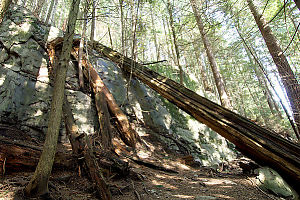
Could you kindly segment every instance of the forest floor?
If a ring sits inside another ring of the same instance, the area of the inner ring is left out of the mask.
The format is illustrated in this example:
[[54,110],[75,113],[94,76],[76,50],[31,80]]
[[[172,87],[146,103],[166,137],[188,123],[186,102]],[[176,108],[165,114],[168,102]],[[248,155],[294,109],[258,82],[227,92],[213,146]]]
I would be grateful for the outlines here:
[[[112,200],[130,200],[175,199],[196,199],[200,200],[209,199],[228,199],[247,200],[280,199],[260,190],[253,182],[254,177],[247,176],[239,170],[234,169],[221,172],[209,168],[201,167],[193,168],[184,164],[182,160],[176,155],[168,154],[167,158],[165,151],[160,154],[156,154],[155,160],[159,160],[159,164],[176,170],[179,173],[171,173],[153,169],[133,163],[130,164],[133,171],[140,176],[131,176],[120,178],[112,178],[108,180],[111,187],[112,195]],[[98,199],[96,193],[92,184],[86,176],[79,176],[79,172],[69,171],[61,171],[57,170],[52,173],[50,180],[49,189],[53,199],[69,200]],[[7,175],[0,181],[0,199],[6,200],[13,199],[19,200],[24,198],[20,192],[28,182],[30,177],[33,173],[19,173]]]

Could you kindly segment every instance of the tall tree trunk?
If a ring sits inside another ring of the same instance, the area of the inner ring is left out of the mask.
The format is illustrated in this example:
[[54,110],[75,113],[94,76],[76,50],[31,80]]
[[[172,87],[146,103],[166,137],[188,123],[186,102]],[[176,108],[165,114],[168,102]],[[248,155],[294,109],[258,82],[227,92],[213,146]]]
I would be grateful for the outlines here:
[[59,130],[61,122],[62,112],[62,108],[64,100],[64,95],[66,75],[67,70],[70,58],[70,54],[71,50],[77,16],[79,8],[80,0],[73,0],[70,8],[67,32],[65,33],[63,45],[56,72],[54,83],[53,93],[50,112],[49,117],[48,128],[44,145],[42,154],[37,167],[33,176],[28,184],[25,189],[25,193],[29,196],[33,196],[44,195],[49,192],[48,187],[48,182],[51,172],[55,155],[58,138]]
[[95,28],[96,20],[96,15],[95,17],[96,11],[96,5],[95,0],[92,0],[92,18],[91,29],[90,40],[92,41],[94,40],[95,32],[96,26]]
[[121,41],[122,51],[121,51],[124,56],[125,54],[125,37],[124,33],[125,29],[124,20],[123,5],[123,0],[119,0],[120,11],[121,27]]
[[221,104],[223,106],[227,108],[232,109],[232,107],[229,96],[226,91],[224,82],[219,71],[211,46],[211,45],[206,35],[204,27],[201,16],[200,16],[198,8],[196,4],[196,0],[190,0],[190,1],[197,23],[202,39],[205,49],[208,58],[213,74],[217,88]]
[[176,63],[179,68],[180,84],[183,85],[183,73],[182,66],[180,64],[180,55],[178,46],[177,41],[175,29],[174,25],[173,16],[173,9],[172,9],[173,7],[170,2],[170,0],[168,0],[167,3],[167,9],[169,14],[169,18],[171,29],[172,34],[173,38],[174,45],[175,49],[176,57],[176,62],[178,63]]
[[200,71],[201,78],[203,85],[205,91],[213,91],[212,88],[210,88],[208,81],[207,76],[202,64],[199,53],[198,49],[196,47],[195,42],[192,42],[195,55],[197,61],[198,67]]
[[33,12],[34,15],[38,18],[44,5],[45,1],[46,0],[38,0],[37,3],[37,4]]
[[6,11],[7,11],[10,5],[12,0],[3,0],[1,1],[0,10],[0,23],[2,22]]
[[46,25],[50,24],[49,23],[50,18],[52,15],[53,9],[55,4],[57,4],[57,0],[51,0],[50,8],[49,8],[45,22]]
[[156,50],[156,60],[158,61],[160,60],[159,45],[158,47],[157,37],[155,25],[154,21],[153,10],[151,5],[150,7],[151,21],[152,25],[152,29],[154,40],[154,42]]
[[[168,62],[170,66],[171,64],[171,59],[172,57],[171,52],[169,48],[169,44],[170,44],[168,37],[168,35],[166,27],[167,26],[165,22],[165,20],[163,17],[162,21],[163,19],[163,24],[165,39],[167,43],[166,47],[167,49],[168,59],[169,57]],[[171,48],[172,50],[172,47]]]
[[285,88],[292,110],[295,123],[297,127],[298,133],[296,133],[299,141],[300,141],[300,97],[299,99],[300,93],[300,86],[284,54],[271,30],[270,26],[266,22],[263,16],[259,14],[255,6],[254,5],[252,0],[247,0],[250,9],[253,15],[257,25],[264,39],[270,53],[277,68],[283,84]]
[[82,69],[82,64],[83,54],[85,38],[86,37],[87,19],[88,7],[87,2],[85,2],[84,9],[84,14],[83,19],[84,17],[82,28],[82,32],[80,42],[78,54],[78,66],[79,84],[81,89],[85,88],[84,87],[84,81]]

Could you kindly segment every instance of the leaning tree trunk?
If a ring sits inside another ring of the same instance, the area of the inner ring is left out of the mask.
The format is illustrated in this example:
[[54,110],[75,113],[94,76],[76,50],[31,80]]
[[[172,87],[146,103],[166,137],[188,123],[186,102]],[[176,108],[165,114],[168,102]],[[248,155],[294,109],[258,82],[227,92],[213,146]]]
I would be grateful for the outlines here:
[[180,55],[178,46],[177,41],[175,30],[173,18],[172,7],[170,1],[171,0],[168,0],[167,3],[167,7],[169,15],[169,19],[171,28],[172,36],[173,36],[174,48],[175,46],[176,59],[177,63],[176,63],[179,68],[180,84],[183,85],[183,70],[181,65],[180,64]]
[[263,128],[254,123],[250,120],[239,115],[202,97],[181,85],[167,78],[162,76],[151,70],[137,63],[136,62],[132,69],[131,64],[132,60],[124,56],[101,44],[95,42],[90,45],[102,55],[119,64],[118,66],[127,72],[132,72],[133,75],[159,93],[171,102],[194,117],[199,121],[203,123],[236,145],[237,149],[259,163],[265,165],[269,165],[286,177],[289,182],[295,186],[300,184],[300,146],[281,137],[277,134],[269,130]]
[[300,86],[284,54],[271,30],[270,26],[268,25],[263,16],[259,14],[252,0],[247,0],[250,9],[253,15],[257,25],[264,39],[270,53],[277,68],[283,84],[285,88],[292,110],[294,119],[297,127],[297,137],[300,142],[300,101],[299,97],[300,93]]
[[76,21],[77,16],[79,8],[80,0],[73,0],[70,8],[67,32],[65,33],[62,51],[56,71],[56,74],[54,82],[53,95],[51,104],[51,108],[49,117],[48,128],[42,154],[37,167],[33,176],[28,184],[25,189],[25,193],[29,196],[35,196],[44,195],[48,193],[48,182],[51,172],[57,145],[58,137],[62,114],[62,108],[64,99],[64,95],[66,75],[68,64],[70,59],[70,55],[74,33]]
[[3,0],[1,1],[0,10],[0,23],[2,22],[6,11],[8,10],[10,3],[11,5],[11,0]]
[[201,34],[202,39],[205,49],[208,58],[213,74],[214,78],[217,88],[221,104],[223,106],[227,108],[232,109],[232,106],[230,100],[229,95],[226,91],[224,82],[219,71],[215,58],[215,57],[212,51],[211,45],[206,35],[203,23],[197,7],[196,2],[195,0],[190,0],[191,5],[196,19],[199,30]]

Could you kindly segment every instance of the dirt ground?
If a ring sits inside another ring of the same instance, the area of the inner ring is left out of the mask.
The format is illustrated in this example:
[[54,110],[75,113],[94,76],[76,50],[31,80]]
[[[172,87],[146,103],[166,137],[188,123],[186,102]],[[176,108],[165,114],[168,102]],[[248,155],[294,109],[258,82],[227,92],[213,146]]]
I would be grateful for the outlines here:
[[[220,172],[208,168],[202,167],[193,168],[182,163],[181,159],[175,157],[171,158],[162,158],[161,156],[160,161],[161,165],[174,169],[179,173],[171,173],[153,169],[137,164],[131,163],[131,169],[134,175],[130,175],[126,177],[110,177],[109,182],[112,194],[112,199],[117,200],[130,200],[175,199],[196,199],[200,200],[205,199],[228,199],[247,200],[280,199],[262,191],[254,184],[253,177],[246,176],[240,171],[234,169]],[[63,200],[71,200],[98,199],[93,186],[86,176],[79,176],[78,172],[64,171],[54,171],[50,179],[49,189],[51,194],[52,199]],[[0,199],[6,200],[13,199],[24,199],[21,191],[27,183],[32,173],[18,173],[7,175],[1,179],[0,186]]]

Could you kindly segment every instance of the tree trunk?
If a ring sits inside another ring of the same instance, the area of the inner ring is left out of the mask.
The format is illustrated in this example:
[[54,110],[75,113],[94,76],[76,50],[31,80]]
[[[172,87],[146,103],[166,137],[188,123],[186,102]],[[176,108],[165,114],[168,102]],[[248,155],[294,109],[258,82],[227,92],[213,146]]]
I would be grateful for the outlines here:
[[284,54],[271,30],[270,26],[266,22],[263,16],[260,15],[257,10],[252,1],[253,0],[247,0],[250,9],[253,15],[257,25],[264,39],[270,53],[277,68],[288,97],[290,105],[292,109],[293,115],[297,129],[297,137],[300,143],[300,97],[299,99],[300,93],[300,86]]
[[4,16],[10,5],[12,0],[3,0],[1,1],[0,10],[0,24],[2,23]]
[[49,116],[48,128],[42,154],[37,167],[33,176],[28,184],[25,189],[25,193],[29,196],[36,196],[43,195],[48,193],[48,182],[51,172],[55,155],[58,137],[62,114],[62,109],[64,98],[65,83],[66,77],[67,68],[69,63],[71,50],[77,16],[79,8],[80,0],[73,0],[71,6],[69,16],[67,31],[65,34],[64,39],[61,56],[60,56],[55,78],[54,82],[53,95],[51,104],[51,108]]
[[158,61],[160,60],[159,45],[158,47],[157,37],[155,25],[154,20],[153,13],[152,4],[150,7],[151,21],[152,25],[152,29],[154,40],[154,42],[156,50],[156,60]]
[[91,29],[90,40],[92,41],[94,40],[96,25],[95,27],[96,21],[96,15],[95,17],[96,11],[96,5],[95,0],[92,0],[92,16]]
[[195,44],[193,41],[193,47],[195,55],[197,61],[198,67],[200,71],[201,78],[203,85],[205,91],[213,91],[211,87],[209,85],[206,73],[203,67],[200,57],[198,49],[197,49]]
[[84,167],[86,172],[88,172],[92,180],[96,185],[97,192],[98,192],[102,200],[110,200],[111,196],[110,191],[107,184],[106,183],[101,170],[94,155],[91,147],[90,142],[86,134],[80,135],[79,132],[77,125],[75,123],[73,115],[69,104],[66,96],[65,96],[63,108],[65,122],[67,134],[69,138],[72,148],[74,154],[79,156],[83,154],[85,165],[83,165]]
[[49,23],[50,18],[52,15],[53,9],[55,4],[57,4],[57,0],[51,0],[51,2],[47,15],[45,22],[46,25],[50,24]]
[[46,0],[40,0],[36,2],[38,3],[37,4],[33,12],[34,15],[38,18],[39,18],[39,16],[44,5],[45,1]]
[[87,2],[85,2],[84,9],[84,14],[83,19],[84,17],[82,28],[82,32],[80,42],[78,53],[78,71],[79,81],[79,85],[81,89],[84,89],[84,81],[82,69],[82,61],[84,46],[85,39],[86,35],[87,19],[88,8]]
[[199,30],[201,34],[202,39],[205,49],[208,58],[213,74],[214,78],[217,88],[221,104],[223,106],[229,109],[233,109],[233,108],[230,101],[229,95],[226,91],[224,82],[219,70],[212,50],[211,45],[206,35],[203,23],[195,0],[190,0],[194,15],[196,19]]
[[[113,96],[103,82],[97,72],[92,66],[89,62],[84,59],[83,67],[84,66],[86,70],[85,76],[90,76],[91,82],[90,80],[90,84],[94,91],[96,96],[96,91],[98,94],[98,91],[103,93],[105,97],[108,107],[114,118],[116,119],[117,123],[116,123],[121,135],[120,135],[125,144],[132,147],[135,147],[137,142],[140,140],[139,136],[134,130],[131,126],[126,116],[117,104]],[[72,55],[77,59],[78,59],[78,55],[76,54],[74,49],[74,51],[72,51]],[[97,106],[97,101],[96,104]]]
[[177,41],[176,35],[173,18],[173,7],[170,2],[170,0],[168,0],[167,3],[167,9],[169,14],[169,18],[171,29],[175,49],[176,57],[176,63],[179,68],[179,74],[180,80],[180,84],[183,85],[183,70],[181,65],[180,64],[180,55],[178,46]]
[[263,128],[254,123],[250,120],[237,114],[202,97],[181,85],[167,78],[162,76],[151,70],[135,62],[134,68],[131,68],[131,59],[124,56],[101,44],[93,42],[92,47],[106,57],[115,62],[125,71],[128,72],[132,71],[133,75],[139,79],[174,104],[194,117],[199,121],[203,123],[236,145],[237,149],[254,160],[261,164],[270,166],[282,174],[291,184],[295,186],[300,184],[300,146],[281,137],[278,134]]

